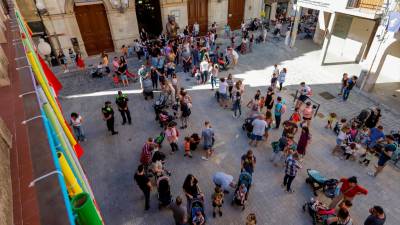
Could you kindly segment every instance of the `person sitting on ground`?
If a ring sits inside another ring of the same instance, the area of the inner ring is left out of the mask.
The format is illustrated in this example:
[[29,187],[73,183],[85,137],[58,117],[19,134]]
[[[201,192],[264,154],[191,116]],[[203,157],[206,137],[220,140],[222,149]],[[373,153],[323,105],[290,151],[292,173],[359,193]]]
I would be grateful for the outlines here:
[[327,224],[328,225],[353,225],[353,223],[348,210],[346,209],[339,209],[339,210],[336,216],[334,217],[328,218],[326,222]]

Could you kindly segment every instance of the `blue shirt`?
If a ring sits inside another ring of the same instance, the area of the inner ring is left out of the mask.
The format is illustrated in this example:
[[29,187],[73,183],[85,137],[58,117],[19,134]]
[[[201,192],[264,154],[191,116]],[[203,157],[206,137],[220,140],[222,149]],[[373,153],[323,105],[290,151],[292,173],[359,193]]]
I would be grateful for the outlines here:
[[277,103],[275,106],[275,108],[274,112],[275,116],[280,116],[281,115],[282,103]]
[[371,143],[376,143],[376,141],[380,139],[385,137],[384,132],[379,130],[379,129],[375,127],[376,128],[372,128],[370,131],[370,139]]

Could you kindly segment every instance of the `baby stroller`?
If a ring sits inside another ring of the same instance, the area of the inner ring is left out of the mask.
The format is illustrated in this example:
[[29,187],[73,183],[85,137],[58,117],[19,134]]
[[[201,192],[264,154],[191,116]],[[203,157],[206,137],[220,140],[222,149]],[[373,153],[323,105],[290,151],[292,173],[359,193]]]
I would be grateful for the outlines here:
[[159,115],[163,109],[165,109],[167,106],[167,101],[168,97],[162,94],[160,94],[159,98],[156,100],[153,106],[156,116],[156,119],[154,120],[159,120]]
[[249,117],[250,118],[246,118],[243,125],[242,124],[242,128],[245,132],[246,130],[246,133],[249,139],[251,136],[251,134],[253,130],[253,127],[252,122],[253,122],[255,118]]
[[364,124],[367,119],[368,119],[372,112],[371,113],[371,109],[365,109],[361,111],[358,116],[354,118],[351,120],[351,124],[355,123],[357,127],[357,128],[361,128]]
[[321,188],[323,192],[328,198],[332,198],[335,197],[336,191],[338,184],[338,180],[336,179],[329,179],[321,175],[319,171],[311,169],[307,169],[308,178],[306,178],[306,183],[311,185],[310,186],[312,187],[314,195],[317,196],[319,195],[315,192]]
[[[242,206],[242,210],[246,209],[245,208],[245,202],[247,199],[250,187],[251,187],[252,179],[252,178],[251,174],[245,171],[244,171],[240,173],[239,179],[234,195],[233,199],[231,203],[232,205],[236,204],[240,206]],[[241,186],[243,185],[245,189],[242,189]]]
[[163,176],[157,179],[157,186],[159,205],[159,210],[162,207],[168,206],[172,201],[171,191],[170,190],[169,177],[165,176]]
[[334,216],[335,214],[335,208],[331,209],[321,202],[312,198],[309,202],[305,202],[305,203],[302,208],[304,212],[308,211],[308,212],[312,218],[312,223],[313,225],[320,224],[324,224],[328,218]]
[[199,213],[199,210],[205,219],[204,205],[203,201],[201,199],[197,198],[193,198],[190,203],[190,208],[191,216],[192,220],[196,215],[198,211]]

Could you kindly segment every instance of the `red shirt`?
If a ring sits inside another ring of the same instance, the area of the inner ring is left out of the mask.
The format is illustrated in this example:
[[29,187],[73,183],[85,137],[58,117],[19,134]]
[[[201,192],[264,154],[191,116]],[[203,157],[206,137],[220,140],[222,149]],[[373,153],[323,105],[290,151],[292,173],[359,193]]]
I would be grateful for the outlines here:
[[357,185],[353,187],[350,186],[349,183],[348,179],[344,178],[341,178],[340,181],[342,184],[340,191],[347,197],[352,198],[356,196],[358,194],[362,194],[366,195],[368,194],[368,190],[361,186]]

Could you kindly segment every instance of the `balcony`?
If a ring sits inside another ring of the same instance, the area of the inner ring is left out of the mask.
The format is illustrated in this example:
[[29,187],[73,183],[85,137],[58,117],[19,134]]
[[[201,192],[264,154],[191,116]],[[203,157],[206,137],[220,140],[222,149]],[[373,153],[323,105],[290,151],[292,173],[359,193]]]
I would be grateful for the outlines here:
[[384,1],[385,0],[348,0],[347,4],[347,8],[353,8],[366,9],[375,10],[379,10],[382,8]]
[[371,19],[376,19],[380,17],[383,11],[385,0],[348,0],[347,3],[346,9],[347,13],[357,16],[366,18]]

